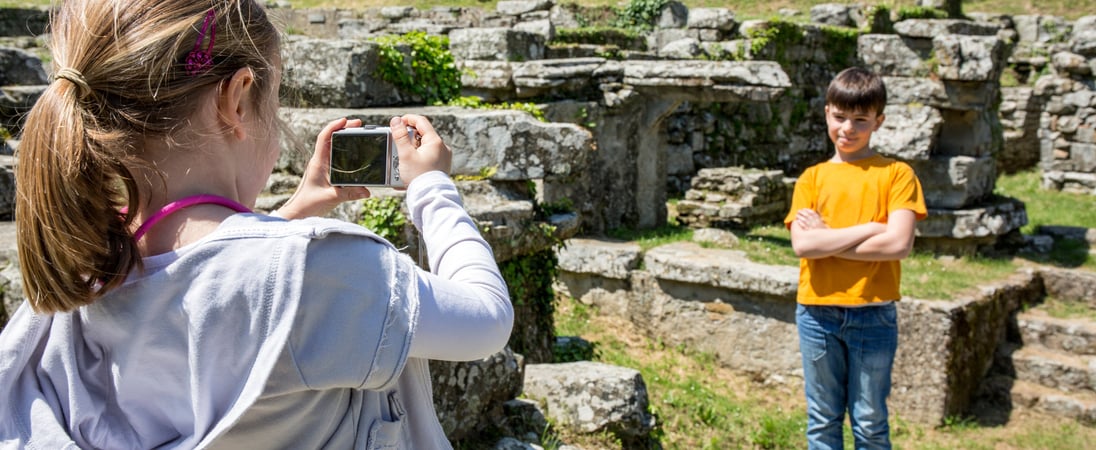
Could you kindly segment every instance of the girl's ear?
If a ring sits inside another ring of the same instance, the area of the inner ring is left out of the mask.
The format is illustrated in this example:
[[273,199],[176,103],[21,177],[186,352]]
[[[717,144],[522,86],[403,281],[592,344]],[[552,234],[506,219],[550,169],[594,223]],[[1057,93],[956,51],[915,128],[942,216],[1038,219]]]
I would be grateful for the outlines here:
[[238,70],[229,78],[223,81],[219,87],[217,100],[218,118],[226,130],[230,130],[237,139],[243,139],[247,137],[246,129],[244,122],[247,114],[254,112],[253,98],[252,91],[255,85],[255,76],[253,71],[246,67]]

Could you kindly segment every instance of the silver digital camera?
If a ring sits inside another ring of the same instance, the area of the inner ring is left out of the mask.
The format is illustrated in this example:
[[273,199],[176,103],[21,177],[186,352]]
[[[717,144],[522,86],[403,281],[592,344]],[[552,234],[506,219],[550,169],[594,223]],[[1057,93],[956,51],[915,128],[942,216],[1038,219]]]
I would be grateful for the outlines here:
[[[348,128],[333,132],[331,142],[331,161],[329,175],[330,184],[334,186],[401,187],[406,186],[400,177],[398,152],[389,127],[367,125],[359,128]],[[409,127],[408,131],[411,139],[415,140],[414,129]]]

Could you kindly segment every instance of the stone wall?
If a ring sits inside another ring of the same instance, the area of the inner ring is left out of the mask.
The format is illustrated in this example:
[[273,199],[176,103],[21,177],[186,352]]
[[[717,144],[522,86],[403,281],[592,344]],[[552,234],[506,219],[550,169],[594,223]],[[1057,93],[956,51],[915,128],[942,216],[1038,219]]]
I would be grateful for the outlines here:
[[1096,195],[1096,87],[1093,83],[1093,76],[1096,71],[1096,16],[1088,16],[1077,21],[1072,30],[1068,48],[1053,53],[1050,58],[1053,74],[1036,80],[1035,93],[1046,97],[1046,105],[1042,114],[1039,132],[1040,152],[1040,166],[1043,171],[1043,188]]
[[[667,244],[642,252],[638,245],[591,239],[572,239],[560,253],[559,290],[585,303],[598,306],[601,313],[627,318],[640,328],[669,345],[682,345],[714,355],[720,365],[755,374],[761,379],[775,381],[787,376],[802,377],[794,313],[798,270],[790,266],[771,266],[750,262],[740,251],[702,248],[694,243]],[[951,301],[905,298],[899,303],[899,343],[893,375],[893,390],[889,403],[893,414],[919,423],[940,424],[946,419],[966,412],[993,361],[996,346],[1004,340],[1008,322],[1022,306],[1045,296],[1042,274],[1022,273]]]

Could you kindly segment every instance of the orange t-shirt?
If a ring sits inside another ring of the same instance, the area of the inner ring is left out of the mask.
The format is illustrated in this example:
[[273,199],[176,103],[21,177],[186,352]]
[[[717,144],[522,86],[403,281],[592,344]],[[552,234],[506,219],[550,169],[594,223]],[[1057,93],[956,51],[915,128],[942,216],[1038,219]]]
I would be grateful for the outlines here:
[[[911,167],[904,163],[878,154],[857,161],[849,162],[824,162],[808,168],[796,181],[790,212],[785,219],[785,225],[790,227],[798,210],[805,208],[816,210],[830,228],[843,228],[869,222],[887,223],[889,214],[900,209],[912,210],[919,221],[928,215],[920,183]],[[853,306],[900,299],[899,287],[901,272],[900,261],[858,261],[834,257],[815,259],[801,258],[797,302],[808,305],[842,305]]]

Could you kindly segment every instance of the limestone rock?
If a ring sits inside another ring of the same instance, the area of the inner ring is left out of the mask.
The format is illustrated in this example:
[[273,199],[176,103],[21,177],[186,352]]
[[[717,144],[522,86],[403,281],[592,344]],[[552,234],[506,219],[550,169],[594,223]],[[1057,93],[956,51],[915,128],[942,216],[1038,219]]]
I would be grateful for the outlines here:
[[875,34],[865,34],[858,38],[858,53],[866,66],[882,76],[905,77],[923,77],[929,74],[930,68],[924,61],[928,59],[930,48],[921,48],[907,38],[897,35]]
[[488,60],[511,61],[526,61],[543,59],[545,52],[545,43],[544,36],[532,32],[515,30],[508,28],[468,28],[454,30],[449,34],[450,44],[450,50],[455,60]]
[[810,12],[810,21],[816,23],[824,25],[848,27],[858,27],[864,20],[862,9],[859,4],[848,4],[827,3],[816,5],[811,7]]
[[780,298],[793,299],[797,290],[799,272],[797,267],[764,265],[748,261],[742,252],[733,250],[704,249],[693,243],[688,242],[663,245],[650,250],[644,255],[644,267],[655,277],[659,279],[719,287],[733,290],[767,295]]
[[1070,35],[1071,31],[1071,27],[1068,21],[1061,17],[1044,15],[1015,15],[1013,21],[1021,41],[1036,43],[1041,43],[1064,42]]
[[503,404],[521,394],[524,376],[524,359],[507,348],[497,354],[482,360],[466,362],[429,361],[433,388],[434,402],[439,418],[448,438],[454,440],[470,437],[496,424],[504,415]]
[[654,419],[648,410],[647,388],[640,373],[634,369],[624,368],[596,362],[575,362],[558,364],[533,364],[526,366],[524,392],[525,396],[545,403],[549,418],[556,424],[586,434],[606,431],[612,433],[625,442],[645,441],[654,424]]
[[929,208],[928,217],[917,224],[917,237],[960,239],[1002,236],[1027,224],[1028,219],[1022,202],[1009,198],[1000,198],[990,202],[980,204],[976,207],[958,210]]
[[379,45],[373,42],[356,40],[334,40],[303,38],[289,38],[283,46],[284,64],[282,94],[292,101],[296,100],[313,107],[355,108],[396,104],[404,100],[396,88],[379,77]]
[[889,104],[884,111],[886,118],[880,128],[872,137],[872,145],[879,153],[905,160],[925,160],[931,157],[939,138],[939,133],[943,126],[943,119],[940,113],[936,108],[912,103],[908,104]]
[[504,0],[498,2],[496,8],[499,14],[505,15],[518,16],[536,11],[547,11],[551,9],[553,5],[553,0]]
[[735,31],[738,25],[733,11],[727,8],[693,8],[689,10],[686,27],[696,29],[713,29],[727,33],[731,33]]
[[0,69],[0,86],[17,85],[43,85],[48,84],[48,77],[42,60],[36,56],[22,49],[7,47],[0,47]]
[[777,222],[783,218],[790,204],[791,189],[784,181],[783,171],[766,171],[729,167],[700,169],[692,179],[691,186],[684,199],[677,203],[678,220],[691,228],[722,227],[746,228],[756,225]]
[[894,27],[899,36],[923,39],[932,39],[944,35],[987,36],[997,36],[998,26],[958,19],[909,19],[895,23]]
[[670,0],[663,5],[658,17],[656,24],[656,28],[681,28],[686,26],[689,14],[688,8],[681,2],[674,0]]
[[1003,43],[995,36],[972,36],[940,35],[933,38],[934,55],[938,64],[935,72],[943,79],[948,80],[977,81],[995,81],[999,76],[1005,59]]
[[568,240],[565,244],[557,253],[560,270],[578,273],[592,273],[611,278],[626,280],[631,271],[639,267],[642,255],[641,247],[634,243],[592,239],[582,239],[577,238]]
[[926,160],[915,160],[910,162],[922,185],[926,203],[929,208],[957,209],[975,205],[993,193],[996,176],[996,163],[993,157],[982,157],[956,156],[954,157],[936,157]]

